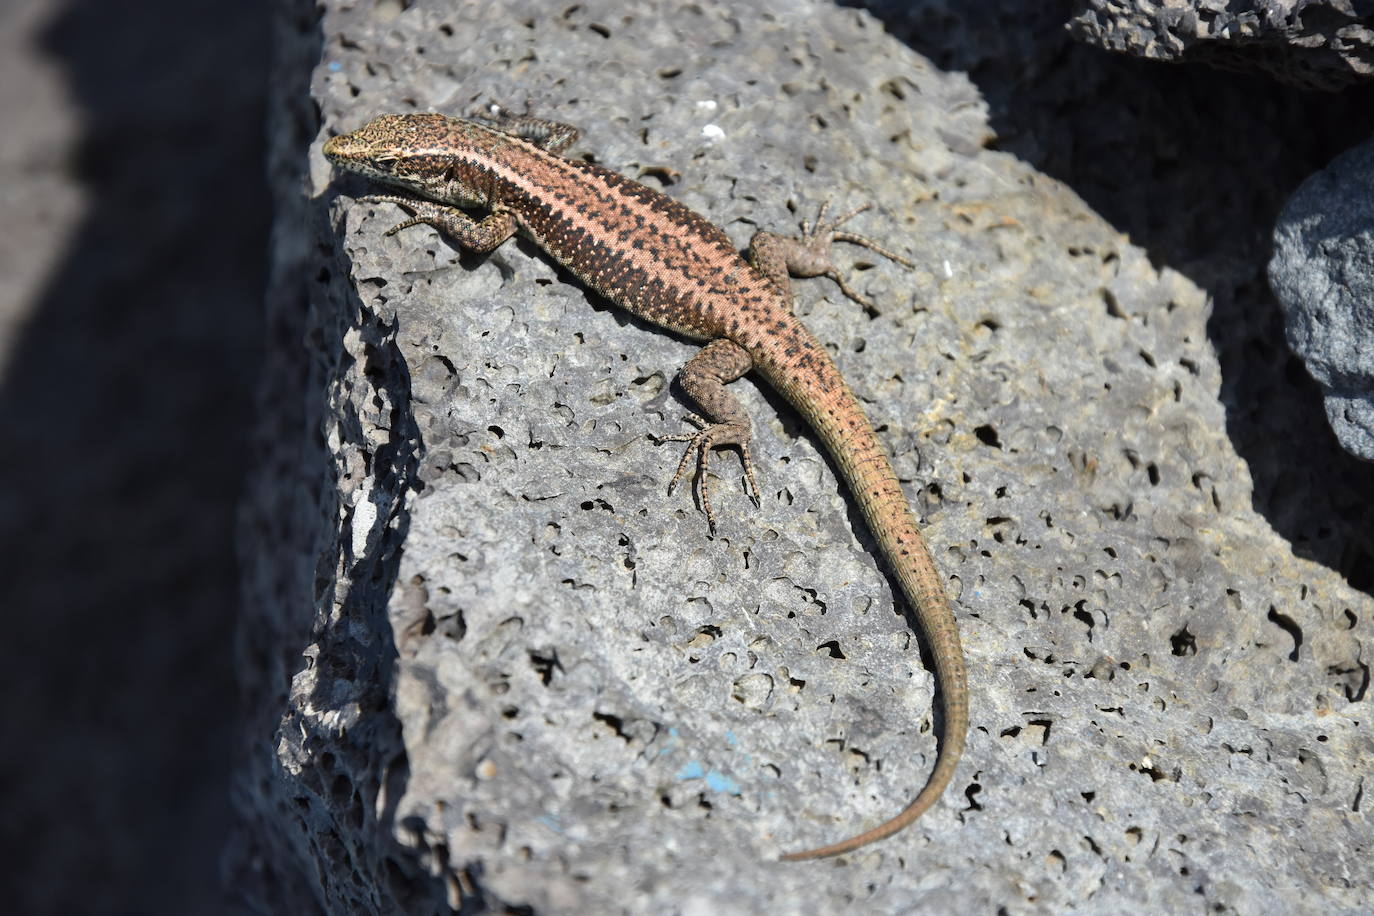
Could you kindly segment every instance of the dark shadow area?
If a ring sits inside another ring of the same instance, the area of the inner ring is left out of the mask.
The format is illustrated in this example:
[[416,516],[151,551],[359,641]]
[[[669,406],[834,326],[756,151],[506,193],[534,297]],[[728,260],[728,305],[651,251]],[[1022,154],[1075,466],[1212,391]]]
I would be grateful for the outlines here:
[[[271,270],[266,292],[266,345],[259,374],[248,462],[252,467],[238,519],[244,601],[236,643],[242,714],[231,783],[236,826],[224,858],[230,911],[246,913],[449,913],[455,897],[461,913],[507,911],[482,887],[480,869],[450,864],[449,849],[398,811],[411,776],[395,695],[398,669],[416,650],[403,639],[434,630],[422,578],[397,583],[410,526],[410,499],[424,488],[419,475],[423,444],[413,411],[411,376],[397,339],[404,319],[361,298],[336,200],[341,181],[319,190],[309,178],[322,116],[310,89],[325,43],[319,12],[312,0],[285,0],[273,15],[274,51],[267,168],[275,207]],[[399,646],[392,615],[398,606],[410,615]],[[374,190],[358,181],[355,192]]]
[[[345,280],[337,285],[349,306],[342,314],[363,317],[361,323],[334,329],[359,333],[366,344],[361,374],[348,356],[336,368],[338,378],[364,376],[386,392],[390,403],[386,441],[378,443],[351,402],[339,405],[340,454],[355,450],[365,456],[373,486],[368,490],[371,524],[359,544],[340,538],[320,570],[343,570],[343,583],[331,575],[329,590],[345,596],[329,625],[309,636],[321,660],[310,695],[287,703],[285,731],[299,731],[312,756],[299,772],[277,777],[275,790],[291,798],[291,813],[277,829],[299,822],[317,860],[290,861],[291,844],[270,836],[257,837],[274,860],[268,871],[303,874],[328,912],[455,913],[449,904],[450,883],[461,887],[461,913],[500,912],[471,869],[456,879],[446,845],[425,831],[422,818],[397,818],[411,776],[401,721],[396,711],[395,681],[402,652],[414,653],[413,646],[397,646],[390,613],[410,526],[410,497],[424,489],[419,474],[423,445],[414,415],[410,373],[396,339],[400,321],[379,320]],[[421,613],[411,623],[417,632],[433,631],[433,621],[422,597],[410,604]],[[269,900],[257,911],[272,912],[287,902],[297,911],[297,901],[288,895]],[[326,225],[330,194],[313,203],[321,225]],[[341,528],[346,531],[355,523],[358,507],[343,508]],[[355,703],[361,714],[348,728],[337,727]],[[326,342],[338,352],[348,352],[342,337]],[[411,582],[411,594],[423,594],[424,584]]]
[[0,764],[5,855],[14,913],[212,913],[223,909],[219,859],[231,822],[227,788],[234,717],[233,633],[240,606],[233,533],[261,347],[269,206],[264,168],[264,110],[269,59],[268,3],[256,0],[226,5],[200,0],[154,0],[134,5],[75,0],[56,15],[44,37],[44,52],[62,66],[81,130],[67,170],[90,204],[16,342],[0,391],[0,424],[5,432],[0,538],[7,627],[0,670],[9,737]]
[[1200,65],[1168,65],[1117,55],[1074,42],[1063,29],[1076,6],[1069,0],[1032,4],[1003,0],[975,0],[966,4],[850,3],[870,10],[901,40],[945,70],[966,72],[988,102],[997,146],[1069,186],[1105,219],[1146,250],[1156,266],[1176,269],[1209,293],[1214,304],[1207,331],[1220,359],[1228,438],[1249,466],[1254,484],[1254,507],[1301,556],[1330,567],[1366,592],[1374,591],[1374,466],[1343,452],[1326,423],[1319,389],[1285,345],[1281,312],[1267,285],[1266,270],[1275,220],[1286,199],[1302,180],[1374,131],[1374,86],[1327,94],[1289,88],[1262,74],[1228,73]]

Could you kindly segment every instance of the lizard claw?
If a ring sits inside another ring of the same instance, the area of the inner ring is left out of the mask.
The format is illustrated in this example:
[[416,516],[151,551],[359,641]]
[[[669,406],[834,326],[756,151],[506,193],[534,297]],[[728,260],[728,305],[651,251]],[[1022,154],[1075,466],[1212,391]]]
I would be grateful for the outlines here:
[[695,495],[707,519],[709,532],[714,535],[716,527],[713,509],[710,500],[709,475],[709,459],[715,448],[734,444],[740,449],[746,480],[746,491],[757,508],[762,505],[747,437],[742,440],[730,424],[711,422],[696,414],[688,414],[685,418],[699,428],[691,433],[659,435],[652,436],[656,442],[688,442],[687,446],[669,483],[667,492],[671,495],[678,483],[685,477],[695,455],[696,463],[693,484]]

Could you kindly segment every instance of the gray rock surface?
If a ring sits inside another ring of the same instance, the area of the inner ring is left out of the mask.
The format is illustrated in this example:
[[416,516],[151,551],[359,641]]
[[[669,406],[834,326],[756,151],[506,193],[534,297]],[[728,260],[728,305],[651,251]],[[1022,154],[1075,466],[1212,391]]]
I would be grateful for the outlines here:
[[[573,152],[666,188],[722,225],[742,246],[755,227],[786,229],[826,198],[878,203],[857,228],[914,255],[922,267],[908,273],[854,251],[859,283],[882,307],[866,315],[822,280],[799,283],[798,312],[834,350],[894,455],[960,611],[974,694],[969,754],[944,802],[904,834],[843,860],[797,867],[773,863],[776,852],[840,836],[893,813],[924,780],[933,756],[931,679],[850,503],[795,414],[747,379],[736,386],[754,414],[764,505],[756,511],[738,491],[735,465],[719,461],[721,535],[711,540],[689,497],[662,495],[677,456],[647,437],[682,427],[671,375],[696,349],[636,323],[584,292],[528,245],[512,242],[485,259],[461,255],[429,229],[383,237],[398,212],[352,201],[366,186],[331,179],[314,146],[310,202],[294,203],[318,237],[279,253],[278,308],[298,308],[314,361],[294,378],[287,359],[268,368],[275,392],[298,385],[311,400],[267,421],[267,469],[244,514],[250,550],[245,655],[257,669],[258,730],[238,791],[248,825],[232,869],[248,906],[355,912],[532,907],[537,912],[833,912],[840,909],[1105,912],[1354,910],[1372,890],[1367,789],[1370,600],[1328,569],[1298,558],[1251,507],[1250,476],[1227,440],[1205,294],[1177,272],[1160,268],[1063,186],[992,150],[978,92],[887,37],[867,14],[808,2],[732,6],[591,2],[549,16],[541,5],[434,4],[327,8],[314,99],[332,133],[387,110],[461,110],[491,97],[579,123],[585,135]],[[308,276],[308,311],[280,291]],[[278,544],[309,548],[306,569]]]
[[1282,211],[1274,234],[1274,251],[1269,270],[1270,284],[1285,309],[1288,343],[1323,389],[1328,420],[1344,448],[1365,460],[1374,460],[1374,140],[1338,156],[1329,166],[1302,184]]
[[1157,60],[1195,60],[1230,69],[1260,70],[1295,85],[1324,89],[1336,89],[1374,77],[1374,2],[1359,0],[1187,0],[1163,3],[1147,0],[1082,0],[1080,11],[1070,20],[1070,32],[1078,39],[1111,50]]

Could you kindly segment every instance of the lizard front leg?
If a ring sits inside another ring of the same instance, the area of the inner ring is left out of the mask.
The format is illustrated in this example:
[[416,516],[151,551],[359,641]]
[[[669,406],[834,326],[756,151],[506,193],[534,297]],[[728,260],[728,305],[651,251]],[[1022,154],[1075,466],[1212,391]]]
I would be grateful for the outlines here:
[[709,497],[707,470],[709,457],[715,448],[733,445],[740,450],[749,491],[757,506],[759,497],[750,450],[752,430],[748,415],[740,403],[724,386],[749,372],[754,363],[744,348],[730,340],[722,338],[711,341],[689,361],[679,373],[680,384],[706,417],[692,415],[688,418],[701,428],[697,432],[657,437],[658,441],[685,441],[689,443],[669,485],[670,494],[688,468],[694,453],[698,458],[695,476],[695,489],[711,531],[716,529]]
[[412,217],[391,227],[384,235],[391,236],[404,229],[417,225],[430,225],[459,243],[461,247],[482,254],[490,252],[515,233],[517,226],[513,215],[503,210],[495,210],[480,221],[473,219],[457,207],[425,199],[400,195],[368,195],[357,199],[366,203],[394,203],[411,212]]
[[470,118],[482,121],[498,131],[526,140],[555,155],[562,154],[580,135],[579,129],[567,123],[544,119],[531,115],[527,109],[525,115],[515,115],[498,104],[492,104],[469,113]]

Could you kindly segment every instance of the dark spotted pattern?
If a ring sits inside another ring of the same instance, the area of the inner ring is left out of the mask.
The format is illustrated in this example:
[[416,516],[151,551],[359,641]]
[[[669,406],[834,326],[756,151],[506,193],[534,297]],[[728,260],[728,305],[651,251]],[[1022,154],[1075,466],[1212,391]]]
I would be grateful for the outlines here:
[[[682,463],[722,445],[740,446],[751,483],[748,416],[724,386],[752,367],[791,402],[818,433],[840,469],[931,644],[944,712],[943,736],[934,772],[918,796],[898,816],[854,838],[784,858],[799,859],[839,854],[896,833],[934,804],[952,779],[965,742],[968,719],[966,672],[957,629],[939,576],[888,459],[854,396],[824,349],[792,313],[789,269],[807,277],[823,273],[843,282],[817,247],[761,232],[751,244],[751,262],[744,261],[721,230],[675,200],[600,166],[559,156],[537,145],[541,136],[555,137],[559,149],[576,137],[574,128],[534,119],[511,119],[505,131],[438,114],[380,116],[359,130],[331,139],[323,150],[333,163],[409,191],[425,201],[383,196],[410,209],[416,221],[436,225],[467,246],[488,251],[515,230],[528,236],[596,292],[640,317],[687,336],[712,341],[681,373],[684,387],[706,413]],[[832,238],[877,246],[833,229],[844,217],[807,238],[827,245]],[[482,207],[493,214],[479,224],[457,207]],[[697,492],[713,525],[704,475],[697,476]]]

